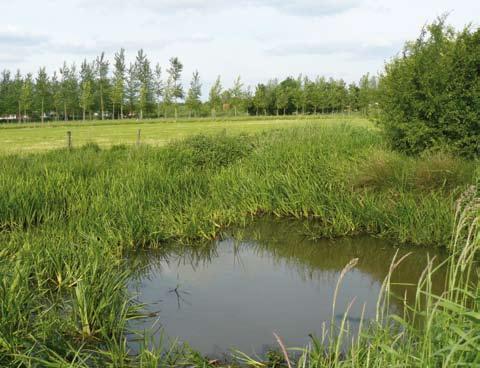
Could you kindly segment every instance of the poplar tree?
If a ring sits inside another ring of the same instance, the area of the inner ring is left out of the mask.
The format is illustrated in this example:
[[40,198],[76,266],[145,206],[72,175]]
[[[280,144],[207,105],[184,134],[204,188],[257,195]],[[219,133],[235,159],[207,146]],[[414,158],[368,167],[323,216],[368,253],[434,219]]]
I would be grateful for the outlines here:
[[276,112],[278,116],[279,114],[279,110],[283,110],[283,115],[285,115],[289,100],[288,97],[288,93],[286,89],[283,85],[279,84],[281,85],[277,86],[276,93]]
[[41,122],[44,123],[45,107],[46,102],[49,96],[50,92],[49,79],[45,67],[41,67],[38,72],[35,85],[35,95],[38,102],[40,106]]
[[100,103],[101,116],[101,120],[104,120],[105,114],[105,97],[108,92],[108,86],[109,82],[108,78],[109,62],[105,58],[105,53],[102,51],[101,55],[96,58],[95,65],[95,70],[97,81],[98,90]]
[[177,99],[181,99],[184,98],[184,93],[183,88],[181,82],[181,74],[183,70],[183,65],[176,56],[170,59],[170,65],[167,71],[169,75],[170,84],[170,91],[171,97],[173,101],[175,114],[175,119],[177,119]]
[[126,86],[125,95],[129,110],[129,115],[132,116],[136,105],[138,92],[139,88],[139,85],[136,74],[135,65],[131,63],[128,70],[126,81]]
[[354,82],[348,85],[348,108],[349,114],[353,111],[357,110],[358,106],[358,95],[359,89]]
[[91,109],[92,105],[94,101],[93,87],[94,75],[94,65],[89,64],[85,59],[81,64],[80,75],[80,94],[79,98],[80,106],[82,109],[82,118],[84,122],[86,119],[86,111]]
[[172,103],[173,83],[171,77],[168,77],[163,93],[163,99],[164,115],[166,119],[168,116],[168,108]]
[[192,79],[190,83],[190,87],[187,94],[186,101],[186,105],[189,110],[190,118],[193,111],[198,111],[201,105],[201,101],[200,99],[201,95],[201,91],[202,85],[200,81],[199,72],[195,71],[193,74]]
[[78,83],[76,75],[76,68],[74,63],[71,67],[67,67],[66,61],[60,70],[60,74],[61,78],[59,86],[60,90],[61,101],[63,105],[64,116],[64,120],[67,121],[68,119],[68,111],[70,110],[74,118],[75,113],[74,108],[77,104],[78,98]]
[[226,89],[221,93],[221,107],[224,112],[229,110],[231,105],[230,105],[232,100],[231,98],[231,94],[230,90]]
[[335,96],[337,105],[338,105],[338,110],[343,113],[345,109],[345,107],[348,101],[348,93],[347,86],[344,80],[342,79],[338,79],[335,84],[336,90]]
[[317,102],[320,109],[321,107],[321,113],[324,114],[325,110],[328,106],[328,93],[329,95],[328,87],[328,83],[324,77],[319,77],[321,78],[317,78],[316,82],[317,88],[316,98],[318,99]]
[[29,72],[24,79],[22,84],[20,98],[19,102],[21,111],[23,115],[22,121],[26,121],[28,118],[28,112],[32,105],[33,82],[32,76]]
[[64,120],[67,121],[68,119],[67,109],[68,93],[68,87],[69,69],[65,61],[64,64],[60,70],[59,73],[60,73],[60,77],[59,88],[61,98],[61,102],[63,106],[64,116]]
[[266,114],[266,109],[267,105],[266,100],[266,86],[263,84],[258,84],[256,88],[255,93],[253,100],[253,103],[256,110],[256,114],[258,117],[259,110],[263,109],[265,116]]
[[217,107],[221,104],[221,98],[222,88],[220,76],[218,76],[213,86],[211,87],[209,95],[209,102],[212,116],[215,120],[216,116],[216,111]]
[[126,71],[125,58],[125,50],[122,48],[119,52],[115,54],[114,59],[115,61],[114,66],[113,79],[112,102],[112,118],[115,119],[115,106],[119,104],[120,110],[120,119],[123,119],[123,109],[125,94],[125,81],[126,77],[125,75]]
[[92,82],[89,80],[86,81],[81,83],[80,100],[80,106],[82,109],[82,120],[85,121],[86,119],[86,111],[91,105],[91,103],[93,99]]
[[157,63],[155,67],[154,74],[154,88],[156,100],[157,108],[157,118],[159,118],[160,117],[160,113],[162,98],[164,91],[164,86],[162,78],[162,70],[159,64]]
[[21,115],[22,117],[21,110],[21,95],[22,91],[23,81],[20,70],[17,70],[12,86],[12,95],[17,111],[17,120],[21,122]]
[[361,77],[360,82],[359,80],[358,101],[359,107],[364,115],[369,115],[370,105],[375,102],[375,95],[378,87],[377,84],[376,76],[372,76],[368,73]]
[[144,114],[148,109],[152,100],[153,92],[153,88],[152,83],[153,77],[149,60],[142,49],[138,51],[135,63],[135,72],[139,87],[138,104],[140,112],[140,119],[143,119]]
[[244,86],[242,82],[241,83],[241,78],[239,75],[235,80],[233,86],[230,91],[230,95],[231,103],[234,109],[234,115],[237,116],[237,111],[241,104],[244,96],[243,87]]
[[276,89],[278,88],[278,83],[277,79],[272,79],[274,80],[269,80],[269,81],[265,87],[265,106],[266,104],[265,114],[274,110],[275,110]]
[[11,114],[12,110],[11,109],[11,87],[12,83],[11,78],[11,72],[8,70],[3,70],[1,74],[0,85],[0,114]]
[[318,102],[316,96],[317,91],[317,87],[316,83],[306,78],[304,83],[305,97],[305,103],[308,105],[313,107],[313,113],[316,114],[317,112],[318,106]]
[[293,102],[296,108],[296,115],[300,114],[299,113],[300,108],[303,108],[305,104],[305,95],[303,87],[303,79],[301,75],[300,74],[296,81],[294,89],[292,92],[293,94]]
[[60,82],[56,71],[54,71],[51,81],[51,92],[53,100],[53,104],[55,111],[55,120],[59,120],[59,111],[61,107],[62,103],[62,91],[60,87]]

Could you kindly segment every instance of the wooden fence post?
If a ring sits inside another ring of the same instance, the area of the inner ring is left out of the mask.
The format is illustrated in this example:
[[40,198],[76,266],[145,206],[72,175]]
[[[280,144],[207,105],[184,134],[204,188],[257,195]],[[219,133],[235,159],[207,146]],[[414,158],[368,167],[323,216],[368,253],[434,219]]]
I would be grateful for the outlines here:
[[136,146],[139,147],[141,143],[141,129],[138,129],[137,131],[137,135]]
[[67,146],[70,151],[72,148],[72,135],[71,131],[67,131]]

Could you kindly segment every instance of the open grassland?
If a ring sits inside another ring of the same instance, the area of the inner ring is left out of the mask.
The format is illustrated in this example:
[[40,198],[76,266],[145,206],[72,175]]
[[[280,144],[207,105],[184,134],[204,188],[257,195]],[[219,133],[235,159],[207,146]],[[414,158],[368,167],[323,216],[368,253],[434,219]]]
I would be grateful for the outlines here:
[[44,123],[6,124],[0,125],[0,153],[40,152],[45,150],[62,148],[66,146],[66,131],[72,131],[73,145],[79,147],[87,143],[96,143],[103,148],[118,144],[136,144],[138,129],[141,129],[141,141],[149,145],[160,146],[174,140],[197,134],[214,134],[226,130],[227,134],[252,133],[274,128],[286,128],[311,124],[326,125],[334,125],[345,121],[360,126],[373,126],[367,119],[353,115],[323,115],[325,116],[271,117],[256,117],[220,118],[214,121],[210,119],[172,120],[148,120],[138,121],[132,120],[114,121],[58,122]]
[[[135,366],[210,365],[195,352],[173,349],[168,352],[152,349],[148,341],[138,357],[129,356],[126,345],[127,321],[138,316],[139,308],[126,292],[126,282],[134,270],[126,267],[126,254],[140,247],[160,247],[169,242],[191,243],[200,239],[211,239],[230,225],[240,225],[250,218],[263,215],[310,219],[304,233],[311,237],[338,236],[368,233],[406,243],[435,247],[448,247],[452,253],[449,295],[440,301],[427,297],[427,330],[417,327],[407,316],[385,317],[380,306],[377,324],[351,350],[352,356],[341,353],[342,338],[332,334],[327,352],[320,344],[307,351],[303,359],[308,366],[386,366],[410,362],[409,366],[438,366],[447,361],[480,362],[475,350],[478,346],[478,286],[473,285],[466,272],[475,271],[475,252],[480,248],[478,234],[478,182],[480,175],[478,162],[465,160],[440,153],[411,157],[391,152],[378,131],[350,124],[319,124],[306,121],[300,128],[271,129],[255,134],[231,134],[197,135],[161,147],[116,145],[106,150],[92,143],[81,148],[56,150],[44,153],[0,156],[0,345],[0,366]],[[423,318],[425,295],[429,295],[430,269],[423,279],[423,293],[419,294],[416,318]],[[455,223],[455,202],[468,188],[469,194],[463,205],[468,212]],[[389,328],[397,323],[398,330],[383,329],[385,319]],[[456,229],[458,237],[451,243],[451,235]],[[205,123],[224,127],[228,123]]]

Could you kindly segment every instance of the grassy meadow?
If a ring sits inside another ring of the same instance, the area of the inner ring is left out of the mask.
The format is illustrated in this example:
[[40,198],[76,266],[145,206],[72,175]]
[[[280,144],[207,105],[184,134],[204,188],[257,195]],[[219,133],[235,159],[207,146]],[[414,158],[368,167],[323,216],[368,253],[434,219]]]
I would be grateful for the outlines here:
[[0,125],[0,154],[38,152],[66,147],[66,132],[71,130],[73,145],[77,147],[93,142],[104,148],[119,144],[135,144],[137,139],[137,131],[141,128],[141,142],[155,146],[162,146],[173,140],[182,138],[197,134],[215,134],[226,129],[228,134],[237,134],[242,132],[251,133],[260,132],[267,129],[287,128],[315,123],[326,125],[336,124],[340,121],[346,121],[361,126],[372,126],[371,122],[359,116],[335,115],[307,116],[250,117],[246,116],[232,117],[220,117],[216,120],[206,119],[180,119],[176,121],[170,119],[136,120],[111,120],[58,122],[38,123],[17,123]]
[[[126,257],[130,251],[143,247],[158,247],[177,242],[192,244],[218,236],[223,229],[259,216],[271,216],[310,220],[303,231],[312,238],[369,234],[424,247],[447,247],[451,253],[450,292],[438,299],[430,294],[430,276],[435,270],[427,269],[422,280],[414,313],[403,316],[385,316],[382,307],[390,296],[388,278],[379,303],[378,319],[352,347],[349,353],[340,352],[342,334],[332,334],[325,346],[318,340],[303,353],[298,366],[363,366],[382,367],[391,365],[438,366],[453,361],[480,364],[480,358],[474,349],[479,347],[478,285],[473,285],[470,278],[475,269],[475,252],[480,248],[478,233],[478,196],[479,164],[439,152],[413,157],[391,151],[380,132],[364,119],[323,118],[313,120],[278,119],[184,122],[107,123],[0,128],[0,167],[0,366],[88,367],[95,366],[128,367],[142,366],[215,365],[194,352],[177,347],[153,347],[145,335],[145,347],[138,356],[130,356],[126,343],[128,321],[141,315],[142,309],[126,291],[126,283],[133,270],[127,267]],[[65,145],[65,130],[73,131],[75,149],[44,150]],[[131,145],[140,126],[145,138],[139,147]],[[239,354],[244,364],[258,366],[265,364]],[[416,326],[409,318],[426,319],[426,330]]]

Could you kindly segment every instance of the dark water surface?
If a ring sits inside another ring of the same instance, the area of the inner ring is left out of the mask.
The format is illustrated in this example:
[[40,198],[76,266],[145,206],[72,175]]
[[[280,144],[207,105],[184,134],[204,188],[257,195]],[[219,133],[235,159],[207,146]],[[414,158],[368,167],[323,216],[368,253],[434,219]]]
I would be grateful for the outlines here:
[[[394,272],[392,279],[394,283],[415,284],[426,265],[429,256],[442,260],[445,256],[432,249],[397,247],[385,241],[369,237],[313,241],[302,235],[304,229],[302,223],[261,220],[249,227],[211,245],[193,248],[178,248],[170,252],[148,252],[137,256],[134,261],[144,266],[130,286],[132,292],[137,293],[140,301],[149,305],[149,310],[159,312],[158,316],[136,321],[131,328],[152,330],[162,327],[157,333],[159,339],[162,330],[165,338],[186,342],[195,349],[208,356],[218,356],[234,348],[249,354],[261,354],[276,344],[272,332],[279,334],[289,346],[302,346],[309,342],[308,334],[321,335],[322,323],[332,319],[332,298],[341,271],[352,258],[359,258],[357,266],[346,274],[339,290],[334,318],[340,322],[349,303],[355,298],[348,320],[353,330],[357,327],[365,304],[365,320],[374,318],[378,294],[395,253],[399,256],[413,252]],[[407,291],[407,300],[412,300],[415,287],[398,285],[392,288],[395,293],[402,295]],[[440,291],[443,285],[442,274],[433,279],[434,288]],[[396,301],[392,308],[401,308],[402,303]],[[135,350],[135,342],[130,344]]]

